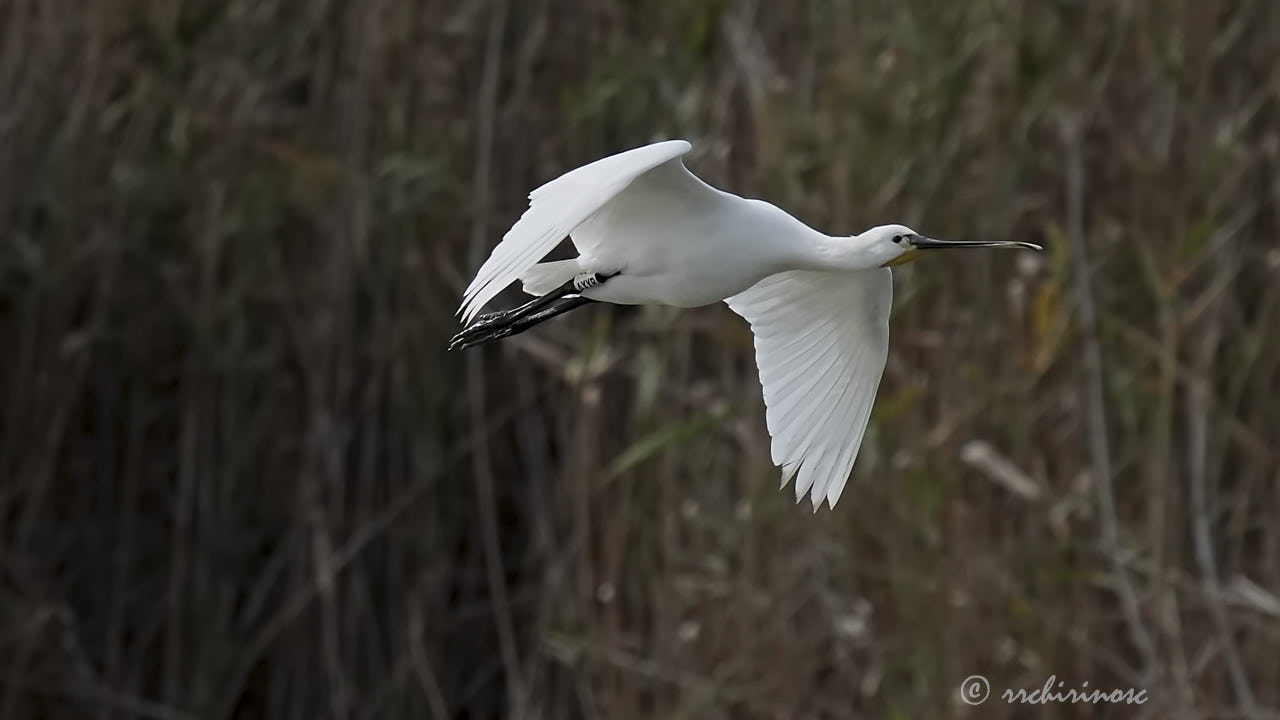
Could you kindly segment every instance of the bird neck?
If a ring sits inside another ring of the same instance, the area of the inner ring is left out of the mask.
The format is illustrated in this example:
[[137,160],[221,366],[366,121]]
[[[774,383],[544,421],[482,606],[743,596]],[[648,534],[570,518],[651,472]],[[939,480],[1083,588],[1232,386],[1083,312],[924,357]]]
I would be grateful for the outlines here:
[[852,236],[829,236],[820,234],[810,242],[808,257],[809,269],[851,271],[873,269],[882,266],[883,260],[874,253],[872,243],[858,235]]

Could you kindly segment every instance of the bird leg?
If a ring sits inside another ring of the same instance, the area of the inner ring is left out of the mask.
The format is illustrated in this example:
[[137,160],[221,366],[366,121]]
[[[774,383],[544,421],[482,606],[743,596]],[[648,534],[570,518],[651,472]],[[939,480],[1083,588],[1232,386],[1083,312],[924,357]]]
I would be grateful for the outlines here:
[[521,333],[537,324],[581,306],[596,301],[580,296],[569,296],[532,314],[517,318],[512,322],[483,329],[479,332],[461,338],[461,334],[452,341],[449,349],[464,349],[506,338]]
[[603,276],[595,273],[583,273],[568,281],[550,292],[514,309],[481,315],[470,325],[451,339],[449,349],[460,349],[489,342],[519,333],[538,323],[592,301],[575,294],[600,284],[614,275]]

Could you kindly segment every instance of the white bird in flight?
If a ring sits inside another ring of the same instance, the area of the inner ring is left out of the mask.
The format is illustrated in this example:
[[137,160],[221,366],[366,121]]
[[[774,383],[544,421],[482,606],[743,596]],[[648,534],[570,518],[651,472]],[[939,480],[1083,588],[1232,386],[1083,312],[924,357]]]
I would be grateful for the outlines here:
[[[712,187],[691,173],[680,159],[692,146],[681,139],[635,148],[574,169],[531,192],[529,208],[501,240],[467,288],[459,311],[467,327],[452,339],[450,349],[468,347],[514,335],[546,319],[591,302],[697,307],[722,301],[751,324],[773,458],[782,471],[782,486],[795,477],[797,501],[809,492],[815,511],[824,500],[834,508],[846,483],[865,430],[887,356],[892,284],[890,266],[912,260],[918,251],[942,248],[999,247],[1041,248],[1034,244],[1011,241],[941,241],[927,238],[902,225],[881,225],[854,236],[829,236],[811,228],[769,202],[741,197]],[[479,309],[517,278],[536,299],[518,308],[478,316]],[[540,262],[567,235],[580,254],[572,260]]]

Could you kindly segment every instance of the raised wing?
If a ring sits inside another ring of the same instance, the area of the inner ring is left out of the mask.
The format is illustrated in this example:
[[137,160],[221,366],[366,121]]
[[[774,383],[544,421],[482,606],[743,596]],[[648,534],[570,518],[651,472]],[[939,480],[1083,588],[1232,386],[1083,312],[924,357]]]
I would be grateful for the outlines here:
[[824,499],[833,507],[842,493],[862,440],[887,356],[889,315],[892,296],[892,277],[888,268],[857,272],[788,271],[769,276],[746,291],[725,300],[731,309],[748,320],[755,336],[756,358],[763,390],[773,462],[783,469],[782,485],[795,476],[797,501],[810,491],[815,511]]
[[686,153],[692,147],[685,140],[671,140],[638,148],[601,159],[571,171],[535,189],[530,195],[530,206],[494,249],[466,290],[460,309],[464,323],[469,323],[484,305],[552,250],[560,241],[638,177],[653,168]]

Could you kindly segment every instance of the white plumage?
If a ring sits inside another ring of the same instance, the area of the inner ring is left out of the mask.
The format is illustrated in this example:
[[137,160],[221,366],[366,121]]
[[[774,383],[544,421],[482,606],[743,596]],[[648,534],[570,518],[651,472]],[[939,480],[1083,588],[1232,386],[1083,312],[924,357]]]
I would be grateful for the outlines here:
[[[565,237],[571,234],[639,176],[660,164],[680,156],[690,149],[689,143],[681,139],[646,146],[605,158],[571,171],[530,192],[530,206],[515,225],[508,231],[465,291],[463,305],[463,323],[470,322],[486,303],[523,274],[527,272]],[[573,239],[580,253],[586,253],[580,231]]]
[[865,431],[887,356],[892,282],[890,269],[863,270],[858,277],[849,278],[846,274],[797,270],[770,275],[746,291],[725,300],[729,307],[748,320],[754,333],[757,365],[766,405],[766,423],[772,439],[771,457],[783,470],[783,484],[795,474],[797,500],[810,490],[815,509],[824,498],[832,508],[841,495]]
[[[825,500],[832,508],[841,495],[863,437],[887,356],[892,280],[887,266],[911,259],[918,250],[946,247],[1037,246],[1014,242],[945,242],[926,238],[901,225],[883,225],[849,238],[820,234],[768,202],[746,199],[712,188],[688,171],[680,159],[690,148],[689,142],[671,139],[594,161],[545,184],[530,194],[530,207],[499,243],[465,291],[460,312],[465,323],[476,322],[454,338],[454,347],[465,347],[519,332],[537,322],[589,300],[626,304],[664,304],[690,308],[722,301],[751,323],[774,463],[782,468],[784,484],[795,476],[797,500],[809,493],[815,509]],[[482,306],[518,278],[527,292],[543,297],[517,310],[476,318]],[[580,254],[574,259],[538,264],[567,235]]]

